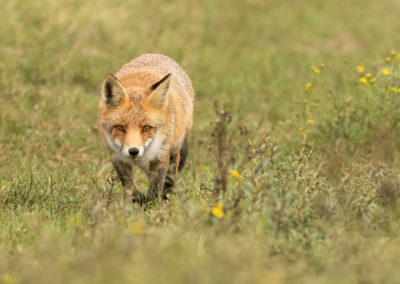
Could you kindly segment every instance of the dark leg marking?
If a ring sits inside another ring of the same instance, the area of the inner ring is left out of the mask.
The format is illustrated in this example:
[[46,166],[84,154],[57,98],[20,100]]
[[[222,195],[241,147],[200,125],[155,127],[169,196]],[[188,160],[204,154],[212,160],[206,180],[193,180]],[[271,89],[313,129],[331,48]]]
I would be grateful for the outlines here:
[[[174,154],[170,156],[170,166],[167,175],[165,179],[164,188],[164,199],[166,199],[166,194],[167,194],[172,191],[170,190],[174,187],[175,183],[174,179],[176,166],[175,166],[177,158],[177,153],[174,153]],[[186,137],[180,149],[180,158],[179,162],[178,171],[181,171],[183,167],[184,166],[188,156],[188,140]]]
[[129,174],[129,169],[127,169],[127,167],[122,164],[116,162],[112,162],[113,166],[121,182],[124,187],[132,182],[130,177]]
[[120,162],[121,161],[113,161],[113,166],[118,175],[121,182],[124,188],[129,190],[130,191],[132,195],[132,199],[133,203],[136,203],[143,204],[145,200],[145,195],[139,191],[137,190],[136,186],[133,181],[132,176],[132,166],[128,164]]
[[160,167],[156,172],[150,181],[150,184],[149,189],[147,195],[147,200],[154,200],[158,198],[159,196],[163,197],[164,196],[163,191],[164,193],[163,187],[166,176],[167,168],[165,167]]
[[181,147],[180,152],[180,158],[178,170],[181,171],[181,170],[185,164],[188,156],[188,141],[187,137],[186,137]]
[[[180,171],[183,167],[184,166],[188,156],[188,141],[186,137],[180,149],[180,158],[178,170]],[[175,164],[176,164],[177,156],[177,152],[170,156],[170,165]]]

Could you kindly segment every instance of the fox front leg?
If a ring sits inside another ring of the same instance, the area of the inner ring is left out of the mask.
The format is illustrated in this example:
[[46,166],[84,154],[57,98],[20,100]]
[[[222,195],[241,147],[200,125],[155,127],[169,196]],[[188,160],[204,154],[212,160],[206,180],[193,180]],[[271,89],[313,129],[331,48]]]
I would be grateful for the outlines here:
[[169,167],[165,181],[164,188],[164,194],[168,193],[175,184],[176,182],[178,172],[180,172],[184,166],[186,162],[188,155],[188,141],[187,137],[186,137],[183,143],[177,152],[173,153],[172,152],[170,156]]
[[158,161],[151,163],[150,168],[150,172],[148,173],[149,183],[149,189],[146,196],[146,200],[149,201],[157,199],[160,200],[164,197],[164,193],[163,191],[165,180],[167,174],[169,163],[169,156],[168,154],[168,158],[161,160],[163,161]]
[[133,201],[139,201],[144,199],[144,195],[138,190],[136,185],[133,180],[132,173],[132,166],[126,163],[119,161],[114,160],[112,163],[114,168],[117,173],[120,180],[124,189],[127,193],[129,198],[132,198]]

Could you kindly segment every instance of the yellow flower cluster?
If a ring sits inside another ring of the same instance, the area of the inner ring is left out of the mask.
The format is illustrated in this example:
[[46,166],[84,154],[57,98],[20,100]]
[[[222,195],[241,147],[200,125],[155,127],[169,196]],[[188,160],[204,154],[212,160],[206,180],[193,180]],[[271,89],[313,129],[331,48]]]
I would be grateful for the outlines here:
[[319,74],[320,73],[320,69],[316,68],[315,66],[311,66],[310,68],[312,72],[313,71],[315,74]]
[[[369,81],[372,85],[376,80],[372,73],[368,72],[363,76],[359,78],[359,82],[362,84],[367,84],[369,79]],[[364,73],[365,71],[365,66],[364,62],[360,63],[356,68],[357,72],[360,73]],[[382,63],[383,65],[383,62]]]
[[316,68],[314,65],[310,66],[310,70],[314,72],[315,74],[319,74],[321,71],[320,69],[324,69],[325,68],[325,64],[323,63],[322,63],[318,66],[321,68],[319,69],[320,68]]
[[[374,75],[372,73],[368,72],[369,73],[365,73],[365,75],[359,78],[359,82],[362,84],[367,84],[368,82],[369,81],[372,85],[376,80],[376,78],[372,76]],[[360,73],[364,73],[365,71],[364,63],[362,62],[361,64],[356,67],[357,72]]]
[[356,68],[359,73],[363,73],[365,71],[364,64],[365,63],[361,63],[361,64],[356,67]]
[[[305,131],[307,134],[311,133],[311,130],[310,129],[306,129]],[[301,126],[299,129],[300,134],[301,132],[302,134],[304,130]]]
[[[391,50],[390,53],[391,57],[389,56],[388,55],[385,59],[386,63],[388,63],[392,62],[392,58],[394,60],[397,58],[398,61],[400,61],[400,51],[398,54],[395,50]],[[392,70],[388,68],[383,68],[380,70],[380,74],[384,76],[389,76],[393,74]],[[382,65],[384,64],[384,62],[383,60],[379,60],[378,63]],[[373,83],[372,81],[371,83]]]
[[[303,133],[305,131],[307,133],[311,133],[311,130],[309,129],[305,129],[302,127],[301,127],[298,129],[300,133]],[[314,120],[310,119],[308,119],[305,123],[305,124],[312,125],[314,124]],[[309,112],[306,114],[310,117],[312,114],[313,113]],[[314,106],[316,106],[319,104],[315,103]]]
[[211,213],[218,218],[223,218],[225,214],[224,213],[223,208],[223,204],[221,202],[217,202],[216,206],[211,209]]
[[[359,74],[358,76],[358,83],[364,85],[371,85],[376,84],[378,78],[383,81],[386,80],[381,77],[389,76],[393,76],[393,74],[397,74],[394,69],[393,64],[399,64],[394,62],[400,59],[400,53],[393,50],[391,50],[389,55],[378,61],[378,63],[382,65],[378,70],[368,70],[367,65],[363,62],[354,67],[355,72]],[[305,133],[310,133],[314,124],[313,116],[310,114],[308,114],[312,107],[314,110],[318,105],[318,103],[314,101],[312,93],[316,90],[314,88],[315,81],[310,81],[303,86],[308,99],[300,98],[296,100],[298,104],[303,102],[305,106],[305,110],[307,111],[307,117],[301,126],[300,124],[298,130],[304,137]],[[316,74],[320,74],[323,70],[321,70],[325,68],[325,64],[321,63],[320,65],[313,65],[309,67],[311,71]],[[400,93],[400,86],[393,82],[393,86],[389,86],[388,90],[393,93]],[[278,121],[278,125],[282,125],[284,121]],[[338,115],[343,117],[343,112]],[[400,75],[398,77],[400,80]]]
[[388,68],[384,68],[381,70],[381,74],[385,76],[388,76],[392,74],[391,70],[388,69]]

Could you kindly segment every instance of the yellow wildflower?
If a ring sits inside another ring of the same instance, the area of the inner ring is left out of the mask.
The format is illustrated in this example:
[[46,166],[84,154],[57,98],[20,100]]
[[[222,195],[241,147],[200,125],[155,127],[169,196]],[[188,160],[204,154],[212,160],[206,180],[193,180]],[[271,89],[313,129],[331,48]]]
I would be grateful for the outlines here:
[[385,76],[391,75],[392,73],[389,69],[385,68],[381,70],[381,73]]
[[[278,125],[283,125],[283,121],[279,120],[281,121],[278,121]],[[232,173],[233,173],[233,172],[232,171]]]
[[146,226],[145,225],[142,221],[136,220],[137,221],[133,221],[130,227],[131,231],[135,234],[141,234],[146,230]]
[[306,131],[307,135],[308,134],[312,131],[308,129]]
[[376,80],[375,76],[374,78],[371,79],[370,82],[372,85]]
[[385,61],[386,59],[386,62],[390,62],[391,60],[391,58],[390,57],[386,57]]
[[322,70],[325,66],[325,64],[323,63],[322,64],[321,62],[320,67]]
[[393,86],[394,87],[392,87],[389,89],[393,92],[397,92],[397,88]]
[[397,58],[400,62],[400,52],[397,56]]
[[391,50],[391,55],[394,56],[396,55],[396,52],[393,50]]
[[302,101],[298,99],[297,98],[296,102],[299,103]]
[[366,84],[367,83],[367,79],[365,77],[361,77],[359,80],[360,83]]
[[372,76],[372,74],[370,73],[368,73],[364,76],[367,78],[371,78]]
[[365,69],[364,68],[363,64],[356,67],[356,68],[358,72],[363,73]]
[[309,101],[306,99],[304,99],[303,102],[306,103]]
[[316,66],[311,66],[310,68],[315,74],[319,74],[320,72],[321,71],[317,68],[314,67]]
[[223,204],[220,202],[218,202],[215,207],[214,206],[211,210],[212,214],[218,218],[223,218],[225,214],[224,213],[223,208]]
[[306,121],[306,124],[314,124],[314,121],[310,119]]
[[[231,172],[231,176],[238,179],[244,179],[242,175],[241,177],[241,175],[238,171],[234,170]],[[284,123],[281,121],[280,121],[280,122]]]
[[316,107],[318,106],[318,103],[314,103],[313,106]]
[[312,84],[311,83],[307,83],[305,86],[305,90],[307,91],[311,88]]
[[304,129],[300,127],[299,130],[299,132],[302,132],[303,130]]

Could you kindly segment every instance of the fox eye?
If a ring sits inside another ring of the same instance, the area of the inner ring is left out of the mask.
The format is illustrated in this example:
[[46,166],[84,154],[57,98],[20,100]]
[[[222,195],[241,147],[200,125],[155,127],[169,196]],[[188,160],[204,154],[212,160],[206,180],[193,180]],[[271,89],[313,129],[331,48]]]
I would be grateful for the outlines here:
[[153,128],[150,126],[144,126],[142,130],[144,132],[148,132]]
[[125,132],[125,130],[124,126],[120,125],[116,125],[114,126],[115,130],[116,130],[120,132]]

